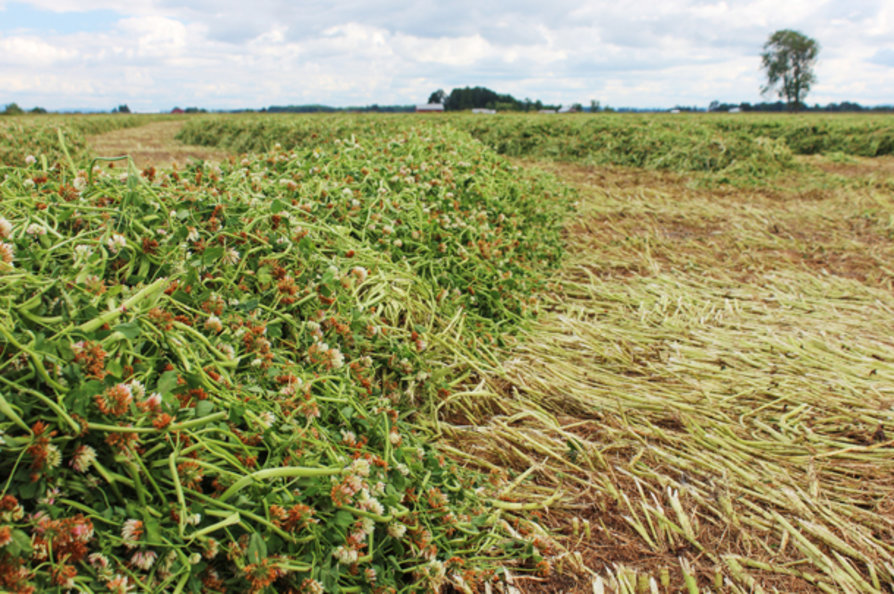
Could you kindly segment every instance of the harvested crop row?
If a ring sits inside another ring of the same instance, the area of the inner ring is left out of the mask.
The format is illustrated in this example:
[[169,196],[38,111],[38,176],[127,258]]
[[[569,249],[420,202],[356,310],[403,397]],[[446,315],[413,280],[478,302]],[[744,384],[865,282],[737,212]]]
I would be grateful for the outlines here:
[[[0,124],[0,166],[24,166],[27,155],[42,156],[51,164],[55,161],[70,158],[79,160],[85,158],[89,152],[86,141],[86,136],[119,129],[140,126],[152,121],[169,120],[171,116],[155,115],[112,115],[68,116],[43,115],[39,116],[7,117]],[[60,143],[60,131],[64,140]]]
[[543,277],[560,255],[558,221],[568,206],[561,187],[548,177],[523,174],[463,133],[427,127],[326,141],[291,152],[279,150],[217,166],[198,164],[181,172],[76,171],[57,166],[5,169],[0,210],[0,311],[0,477],[0,589],[22,592],[60,588],[173,591],[353,591],[436,588],[445,582],[469,589],[497,575],[504,562],[536,571],[544,544],[536,525],[504,521],[506,491],[446,462],[413,422],[414,412],[449,394],[458,380],[530,312]]
[[[795,167],[794,154],[837,153],[869,157],[894,153],[894,132],[886,116],[844,116],[714,115],[610,114],[565,116],[504,114],[493,116],[450,114],[435,119],[438,124],[466,131],[503,155],[580,162],[593,165],[618,165],[704,174],[706,181],[741,185],[762,184]],[[178,136],[186,143],[229,148],[236,151],[265,150],[277,141],[288,147],[298,146],[321,136],[344,135],[356,130],[399,127],[409,116],[305,116],[219,116],[190,120]]]

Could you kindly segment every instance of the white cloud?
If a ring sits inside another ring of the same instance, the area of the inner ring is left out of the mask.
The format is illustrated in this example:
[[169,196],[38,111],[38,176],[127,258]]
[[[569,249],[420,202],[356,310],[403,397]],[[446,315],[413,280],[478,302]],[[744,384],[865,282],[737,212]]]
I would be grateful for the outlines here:
[[557,103],[596,99],[611,105],[668,106],[675,104],[704,105],[714,99],[760,101],[759,52],[770,31],[792,27],[816,38],[823,45],[817,69],[819,81],[807,100],[822,102],[852,100],[869,104],[894,101],[894,7],[884,0],[671,0],[662,3],[595,0],[590,2],[517,0],[513,3],[460,0],[450,3],[425,0],[409,5],[396,2],[258,0],[250,4],[228,0],[196,0],[174,3],[170,0],[139,0],[126,4],[104,0],[30,0],[33,8],[84,18],[88,10],[112,10],[122,17],[106,30],[63,34],[43,32],[39,21],[30,28],[4,33],[0,11],[0,78],[11,101],[54,108],[76,105],[108,108],[126,100],[138,110],[156,110],[184,104],[223,108],[314,102],[337,105],[423,102],[434,89],[481,84],[502,92]]
[[36,67],[46,67],[57,63],[74,59],[78,54],[77,50],[55,46],[36,37],[24,36],[13,36],[4,38],[0,37],[0,52],[3,56],[3,61],[11,64],[24,65]]
[[188,40],[191,34],[201,34],[201,27],[197,26],[189,27],[176,20],[160,16],[145,16],[124,19],[118,22],[118,28],[135,42],[135,56],[165,59],[180,55],[186,49]]

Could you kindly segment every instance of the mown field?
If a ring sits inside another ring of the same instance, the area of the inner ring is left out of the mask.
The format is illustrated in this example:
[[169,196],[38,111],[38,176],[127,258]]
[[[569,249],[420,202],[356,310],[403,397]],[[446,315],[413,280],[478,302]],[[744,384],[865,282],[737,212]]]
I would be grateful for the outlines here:
[[[11,591],[352,591],[885,592],[894,588],[894,425],[894,157],[890,118],[791,116],[461,116],[371,116],[10,119],[2,122],[0,228],[0,311],[0,588]],[[159,121],[183,143],[230,151],[231,157],[171,167],[98,161],[96,133],[137,126]]]

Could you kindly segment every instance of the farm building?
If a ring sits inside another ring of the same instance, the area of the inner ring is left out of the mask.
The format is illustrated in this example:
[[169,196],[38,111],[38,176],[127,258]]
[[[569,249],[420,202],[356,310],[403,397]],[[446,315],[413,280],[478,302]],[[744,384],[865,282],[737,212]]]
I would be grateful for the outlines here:
[[439,103],[431,103],[429,104],[424,104],[416,105],[415,110],[416,113],[425,113],[444,112],[444,105]]
[[480,108],[474,108],[471,110],[473,114],[495,114],[498,112],[494,109]]

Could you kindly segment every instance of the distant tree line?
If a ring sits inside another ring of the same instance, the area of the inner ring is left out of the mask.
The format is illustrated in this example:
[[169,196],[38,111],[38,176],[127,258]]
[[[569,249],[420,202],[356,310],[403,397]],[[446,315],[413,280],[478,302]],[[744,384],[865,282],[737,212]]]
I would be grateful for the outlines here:
[[[789,111],[793,108],[789,103],[781,101],[771,102],[765,102],[753,104],[747,102],[737,103],[722,103],[718,101],[712,101],[707,111],[716,112],[728,112],[734,109],[738,109],[743,112],[780,112]],[[872,106],[862,106],[857,102],[844,101],[839,103],[830,103],[824,106],[817,104],[810,106],[800,102],[797,111],[823,112],[889,112],[894,111],[894,106],[890,105]],[[693,111],[695,108],[678,107],[682,111]]]
[[335,107],[317,104],[310,104],[306,105],[271,106],[260,110],[260,112],[273,113],[325,113],[348,112],[365,112],[392,113],[413,112],[415,108],[413,105],[382,105],[374,104],[367,106],[339,107]]
[[[15,103],[14,102],[6,105],[4,111],[0,113],[0,115],[20,115],[27,112]],[[27,113],[34,114],[46,114],[47,110],[41,107],[35,107],[30,110]]]
[[474,87],[455,88],[448,94],[441,88],[430,95],[428,103],[442,103],[446,111],[460,111],[478,108],[493,109],[500,111],[537,111],[543,109],[558,109],[559,106],[545,104],[539,100],[533,101],[529,98],[519,100],[508,94],[500,94],[488,88],[478,86]]

